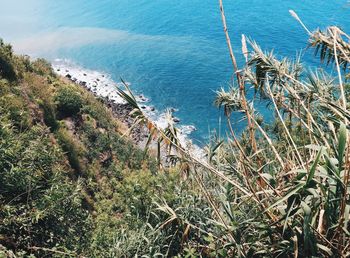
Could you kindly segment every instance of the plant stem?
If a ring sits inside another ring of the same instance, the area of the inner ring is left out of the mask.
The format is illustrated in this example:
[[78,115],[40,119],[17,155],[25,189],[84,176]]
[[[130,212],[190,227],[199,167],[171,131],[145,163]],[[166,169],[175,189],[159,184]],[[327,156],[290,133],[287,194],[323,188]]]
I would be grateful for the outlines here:
[[241,95],[242,106],[246,113],[249,130],[250,138],[252,146],[254,153],[256,153],[257,149],[254,130],[253,124],[251,121],[251,117],[249,113],[249,109],[246,98],[245,93],[244,81],[240,72],[238,69],[238,67],[235,56],[233,52],[232,46],[229,34],[224,10],[223,1],[219,0],[219,3],[222,21],[228,47],[231,59],[233,66],[234,73],[236,74],[237,80],[239,87]]

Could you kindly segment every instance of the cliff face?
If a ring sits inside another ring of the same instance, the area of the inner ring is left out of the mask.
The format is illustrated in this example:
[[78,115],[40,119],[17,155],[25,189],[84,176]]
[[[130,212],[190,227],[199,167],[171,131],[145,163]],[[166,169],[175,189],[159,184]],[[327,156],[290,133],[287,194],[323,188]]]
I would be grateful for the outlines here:
[[172,194],[177,176],[175,172],[171,175],[158,174],[156,162],[122,136],[120,132],[126,130],[103,102],[84,89],[55,75],[50,66],[45,60],[30,61],[28,57],[13,55],[11,47],[0,41],[0,222],[0,255],[10,255],[25,256],[29,254],[56,256],[86,254],[96,256],[108,253],[115,240],[131,232],[135,237],[148,220],[151,201],[155,194],[168,196],[168,199],[173,199]]

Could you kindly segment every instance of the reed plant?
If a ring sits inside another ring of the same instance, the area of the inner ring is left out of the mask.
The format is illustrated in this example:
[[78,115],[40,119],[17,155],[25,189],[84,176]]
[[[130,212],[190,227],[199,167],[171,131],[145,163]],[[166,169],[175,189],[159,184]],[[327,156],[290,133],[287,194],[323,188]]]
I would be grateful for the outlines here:
[[[189,256],[273,257],[350,257],[350,201],[349,197],[350,183],[349,108],[350,88],[346,80],[349,73],[350,47],[348,35],[338,27],[330,27],[323,31],[318,29],[311,33],[294,11],[290,13],[302,24],[309,36],[308,48],[315,48],[315,55],[325,67],[333,66],[338,74],[334,77],[326,73],[327,69],[312,70],[301,63],[300,59],[278,58],[271,52],[264,52],[255,41],[242,36],[242,52],[246,62],[243,68],[238,67],[229,36],[222,0],[219,0],[224,29],[235,76],[234,83],[227,89],[223,88],[217,91],[214,103],[217,107],[223,109],[227,124],[228,131],[226,139],[217,137],[205,147],[207,158],[196,157],[178,138],[175,123],[171,122],[165,130],[157,127],[142,111],[129,88],[125,90],[119,89],[120,95],[135,108],[132,113],[137,117],[137,121],[145,124],[149,128],[150,138],[168,150],[167,155],[176,156],[177,166],[186,172],[186,179],[198,187],[210,211],[192,220],[181,212],[187,207],[185,200],[176,207],[171,207],[166,203],[158,204],[157,212],[168,214],[166,220],[160,224],[159,231],[181,220],[183,225],[175,234],[182,234],[181,249]],[[243,112],[247,128],[240,134],[234,129],[232,113]],[[262,113],[254,108],[261,99],[268,103],[267,107],[274,115],[274,119],[265,121]],[[247,94],[250,90],[255,92],[254,99],[248,99]]]

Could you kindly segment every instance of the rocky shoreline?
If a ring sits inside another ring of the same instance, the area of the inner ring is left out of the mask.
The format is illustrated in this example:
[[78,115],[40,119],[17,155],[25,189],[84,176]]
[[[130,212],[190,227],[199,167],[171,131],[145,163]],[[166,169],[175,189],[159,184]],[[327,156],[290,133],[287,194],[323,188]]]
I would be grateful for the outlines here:
[[[64,77],[69,81],[78,85],[84,88],[88,91],[92,93],[95,97],[100,99],[104,102],[105,106],[111,110],[114,117],[128,128],[132,128],[129,135],[128,134],[129,139],[133,141],[137,145],[142,148],[146,147],[145,146],[145,141],[148,137],[148,133],[146,128],[144,126],[138,125],[135,126],[135,120],[130,114],[133,109],[131,105],[127,103],[119,103],[109,98],[98,95],[97,92],[88,87],[85,81],[79,81],[73,78],[69,73],[68,69],[68,74]],[[151,106],[151,111],[153,108]],[[143,96],[138,96],[141,97]]]
[[[57,63],[53,63],[54,72],[64,78],[84,88],[88,91],[94,94],[97,98],[101,99],[104,103],[112,112],[116,119],[122,123],[128,130],[132,128],[128,136],[134,143],[142,149],[144,149],[146,145],[148,137],[148,130],[145,126],[139,125],[135,125],[135,119],[130,114],[133,108],[122,99],[118,94],[116,88],[123,85],[116,83],[107,75],[96,71],[92,71],[62,62]],[[135,97],[141,108],[160,128],[165,128],[166,124],[163,116],[164,114],[159,113],[153,106],[147,105],[149,101],[144,95],[140,94]],[[203,150],[193,144],[186,136],[197,129],[191,125],[179,125],[180,132],[179,137],[181,142],[187,146],[191,146],[198,155],[198,156],[202,156]],[[151,144],[150,149],[157,149],[157,142],[153,141]],[[180,119],[174,117],[174,122],[178,124],[180,123]],[[175,109],[171,109],[172,113],[176,111]]]

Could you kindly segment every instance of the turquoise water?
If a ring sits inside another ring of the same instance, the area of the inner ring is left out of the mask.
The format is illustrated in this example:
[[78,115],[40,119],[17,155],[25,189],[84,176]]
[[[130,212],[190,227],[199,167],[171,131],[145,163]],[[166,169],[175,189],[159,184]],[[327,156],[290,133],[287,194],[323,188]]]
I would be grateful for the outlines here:
[[[14,44],[16,51],[38,57],[43,57],[53,60],[57,58],[68,59],[83,67],[108,73],[117,81],[122,77],[131,83],[134,90],[142,93],[151,99],[151,103],[160,111],[168,107],[177,107],[176,116],[180,118],[183,124],[195,125],[198,130],[191,135],[196,142],[204,142],[212,129],[218,127],[221,112],[213,107],[214,91],[223,86],[227,86],[232,75],[230,61],[223,32],[217,0],[134,0],[83,0],[0,0],[0,37]],[[229,29],[234,48],[240,63],[243,61],[240,51],[240,35],[244,34],[254,39],[265,49],[275,49],[276,54],[294,57],[306,47],[307,36],[301,27],[288,13],[289,8],[295,10],[311,30],[329,25],[338,25],[350,33],[350,13],[349,2],[345,0],[235,0],[224,0]],[[303,60],[312,65],[318,65],[310,53],[304,52]],[[262,102],[259,108],[263,114],[269,115]],[[237,114],[235,127],[239,130],[241,125]]]

